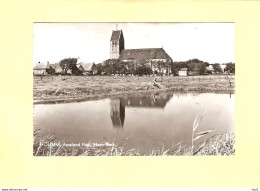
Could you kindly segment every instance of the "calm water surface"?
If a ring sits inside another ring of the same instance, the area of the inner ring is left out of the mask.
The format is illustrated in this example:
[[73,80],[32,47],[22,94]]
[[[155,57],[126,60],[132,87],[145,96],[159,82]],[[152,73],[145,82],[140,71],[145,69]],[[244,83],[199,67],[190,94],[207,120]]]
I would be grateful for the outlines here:
[[[197,132],[209,130],[216,130],[215,133],[220,132],[230,132],[234,131],[235,102],[235,94],[225,94],[203,93],[202,94],[192,93],[178,94],[172,93],[158,94],[131,95],[108,99],[75,103],[53,104],[48,104],[34,105],[34,128],[41,128],[41,134],[46,135],[55,133],[56,140],[68,143],[91,142],[124,142],[126,149],[136,148],[140,152],[144,154],[154,149],[168,148],[173,145],[181,141],[188,146],[191,144],[192,128],[196,116],[202,116],[205,111],[205,114],[200,123]],[[128,137],[130,139],[123,140]]]

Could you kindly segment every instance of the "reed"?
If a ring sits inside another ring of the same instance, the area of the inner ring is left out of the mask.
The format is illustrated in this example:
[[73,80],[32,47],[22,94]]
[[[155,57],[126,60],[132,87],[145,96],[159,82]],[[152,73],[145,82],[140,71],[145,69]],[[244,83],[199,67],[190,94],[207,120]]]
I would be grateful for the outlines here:
[[192,129],[192,141],[191,139],[192,144],[191,148],[191,152],[193,155],[197,153],[207,142],[208,141],[205,141],[201,144],[200,145],[197,149],[198,150],[194,151],[194,143],[208,134],[215,131],[216,130],[211,130],[199,132],[196,132],[204,116],[205,116],[206,110],[205,110],[201,117],[200,118],[199,120],[198,117],[198,113],[194,121]]
[[[121,145],[118,143],[116,144],[112,142],[110,146],[106,146],[100,147],[92,145],[86,148],[70,147],[63,146],[61,142],[59,146],[54,146],[42,145],[38,144],[43,141],[50,143],[55,140],[54,135],[42,136],[38,136],[34,138],[33,149],[33,155],[36,156],[185,156],[198,155],[202,156],[211,155],[225,155],[227,156],[235,154],[235,138],[234,133],[224,133],[215,135],[203,142],[194,152],[194,148],[192,146],[188,147],[181,142],[174,145],[167,149],[163,148],[155,150],[151,150],[147,153],[144,154],[139,152],[138,149],[135,148],[127,150],[124,145],[126,144]],[[126,141],[127,139],[123,140]]]

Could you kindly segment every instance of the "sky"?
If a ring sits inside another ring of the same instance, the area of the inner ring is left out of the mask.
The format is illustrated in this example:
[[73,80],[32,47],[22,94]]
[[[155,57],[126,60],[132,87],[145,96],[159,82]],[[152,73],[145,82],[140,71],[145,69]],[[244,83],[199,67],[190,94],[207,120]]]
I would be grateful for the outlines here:
[[99,63],[110,58],[110,41],[112,30],[122,29],[125,42],[125,49],[154,48],[163,48],[171,57],[173,61],[185,61],[196,58],[211,64],[220,63],[235,62],[235,23],[34,23],[33,28],[33,59],[34,65],[38,62],[44,62],[57,63],[62,59],[71,57],[75,58],[79,58],[79,62],[94,63]]

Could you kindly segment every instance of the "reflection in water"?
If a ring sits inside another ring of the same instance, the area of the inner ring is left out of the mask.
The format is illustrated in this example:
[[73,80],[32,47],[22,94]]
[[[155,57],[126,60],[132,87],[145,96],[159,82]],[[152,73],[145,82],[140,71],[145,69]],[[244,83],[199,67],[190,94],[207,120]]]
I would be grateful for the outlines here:
[[129,96],[121,98],[120,99],[123,105],[127,107],[147,107],[160,108],[164,108],[169,100],[171,99],[173,95],[171,94],[150,94],[152,95],[134,96]]
[[125,116],[125,106],[123,105],[122,104],[120,99],[111,99],[110,102],[110,116],[112,121],[113,127],[114,128],[123,128]]
[[169,100],[171,99],[173,95],[171,94],[150,94],[152,95],[136,96],[128,96],[121,98],[116,98],[110,99],[110,116],[112,121],[113,127],[114,128],[123,128],[124,124],[125,116],[125,107],[140,107],[159,108],[164,108]]
[[35,128],[40,129],[43,136],[47,135],[54,134],[58,141],[69,143],[93,142],[94,143],[102,141],[120,143],[128,137],[132,138],[126,140],[124,146],[126,150],[136,148],[142,154],[149,152],[149,150],[161,148],[169,148],[176,143],[181,142],[187,146],[191,146],[192,128],[195,120],[197,116],[202,116],[206,109],[207,112],[199,124],[197,131],[200,132],[211,130],[218,132],[234,132],[235,110],[235,95],[231,93],[222,94],[208,93],[171,93],[170,92],[151,95],[126,95],[111,99],[96,100],[76,103],[52,104],[44,104],[34,105],[34,118]]

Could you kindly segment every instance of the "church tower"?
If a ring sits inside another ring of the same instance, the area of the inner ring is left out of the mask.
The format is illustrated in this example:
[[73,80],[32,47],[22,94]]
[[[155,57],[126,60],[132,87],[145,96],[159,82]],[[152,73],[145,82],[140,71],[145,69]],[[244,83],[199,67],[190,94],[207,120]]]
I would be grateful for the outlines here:
[[110,41],[110,59],[118,59],[121,53],[121,52],[124,48],[124,39],[122,30],[114,30],[113,29],[112,34]]

